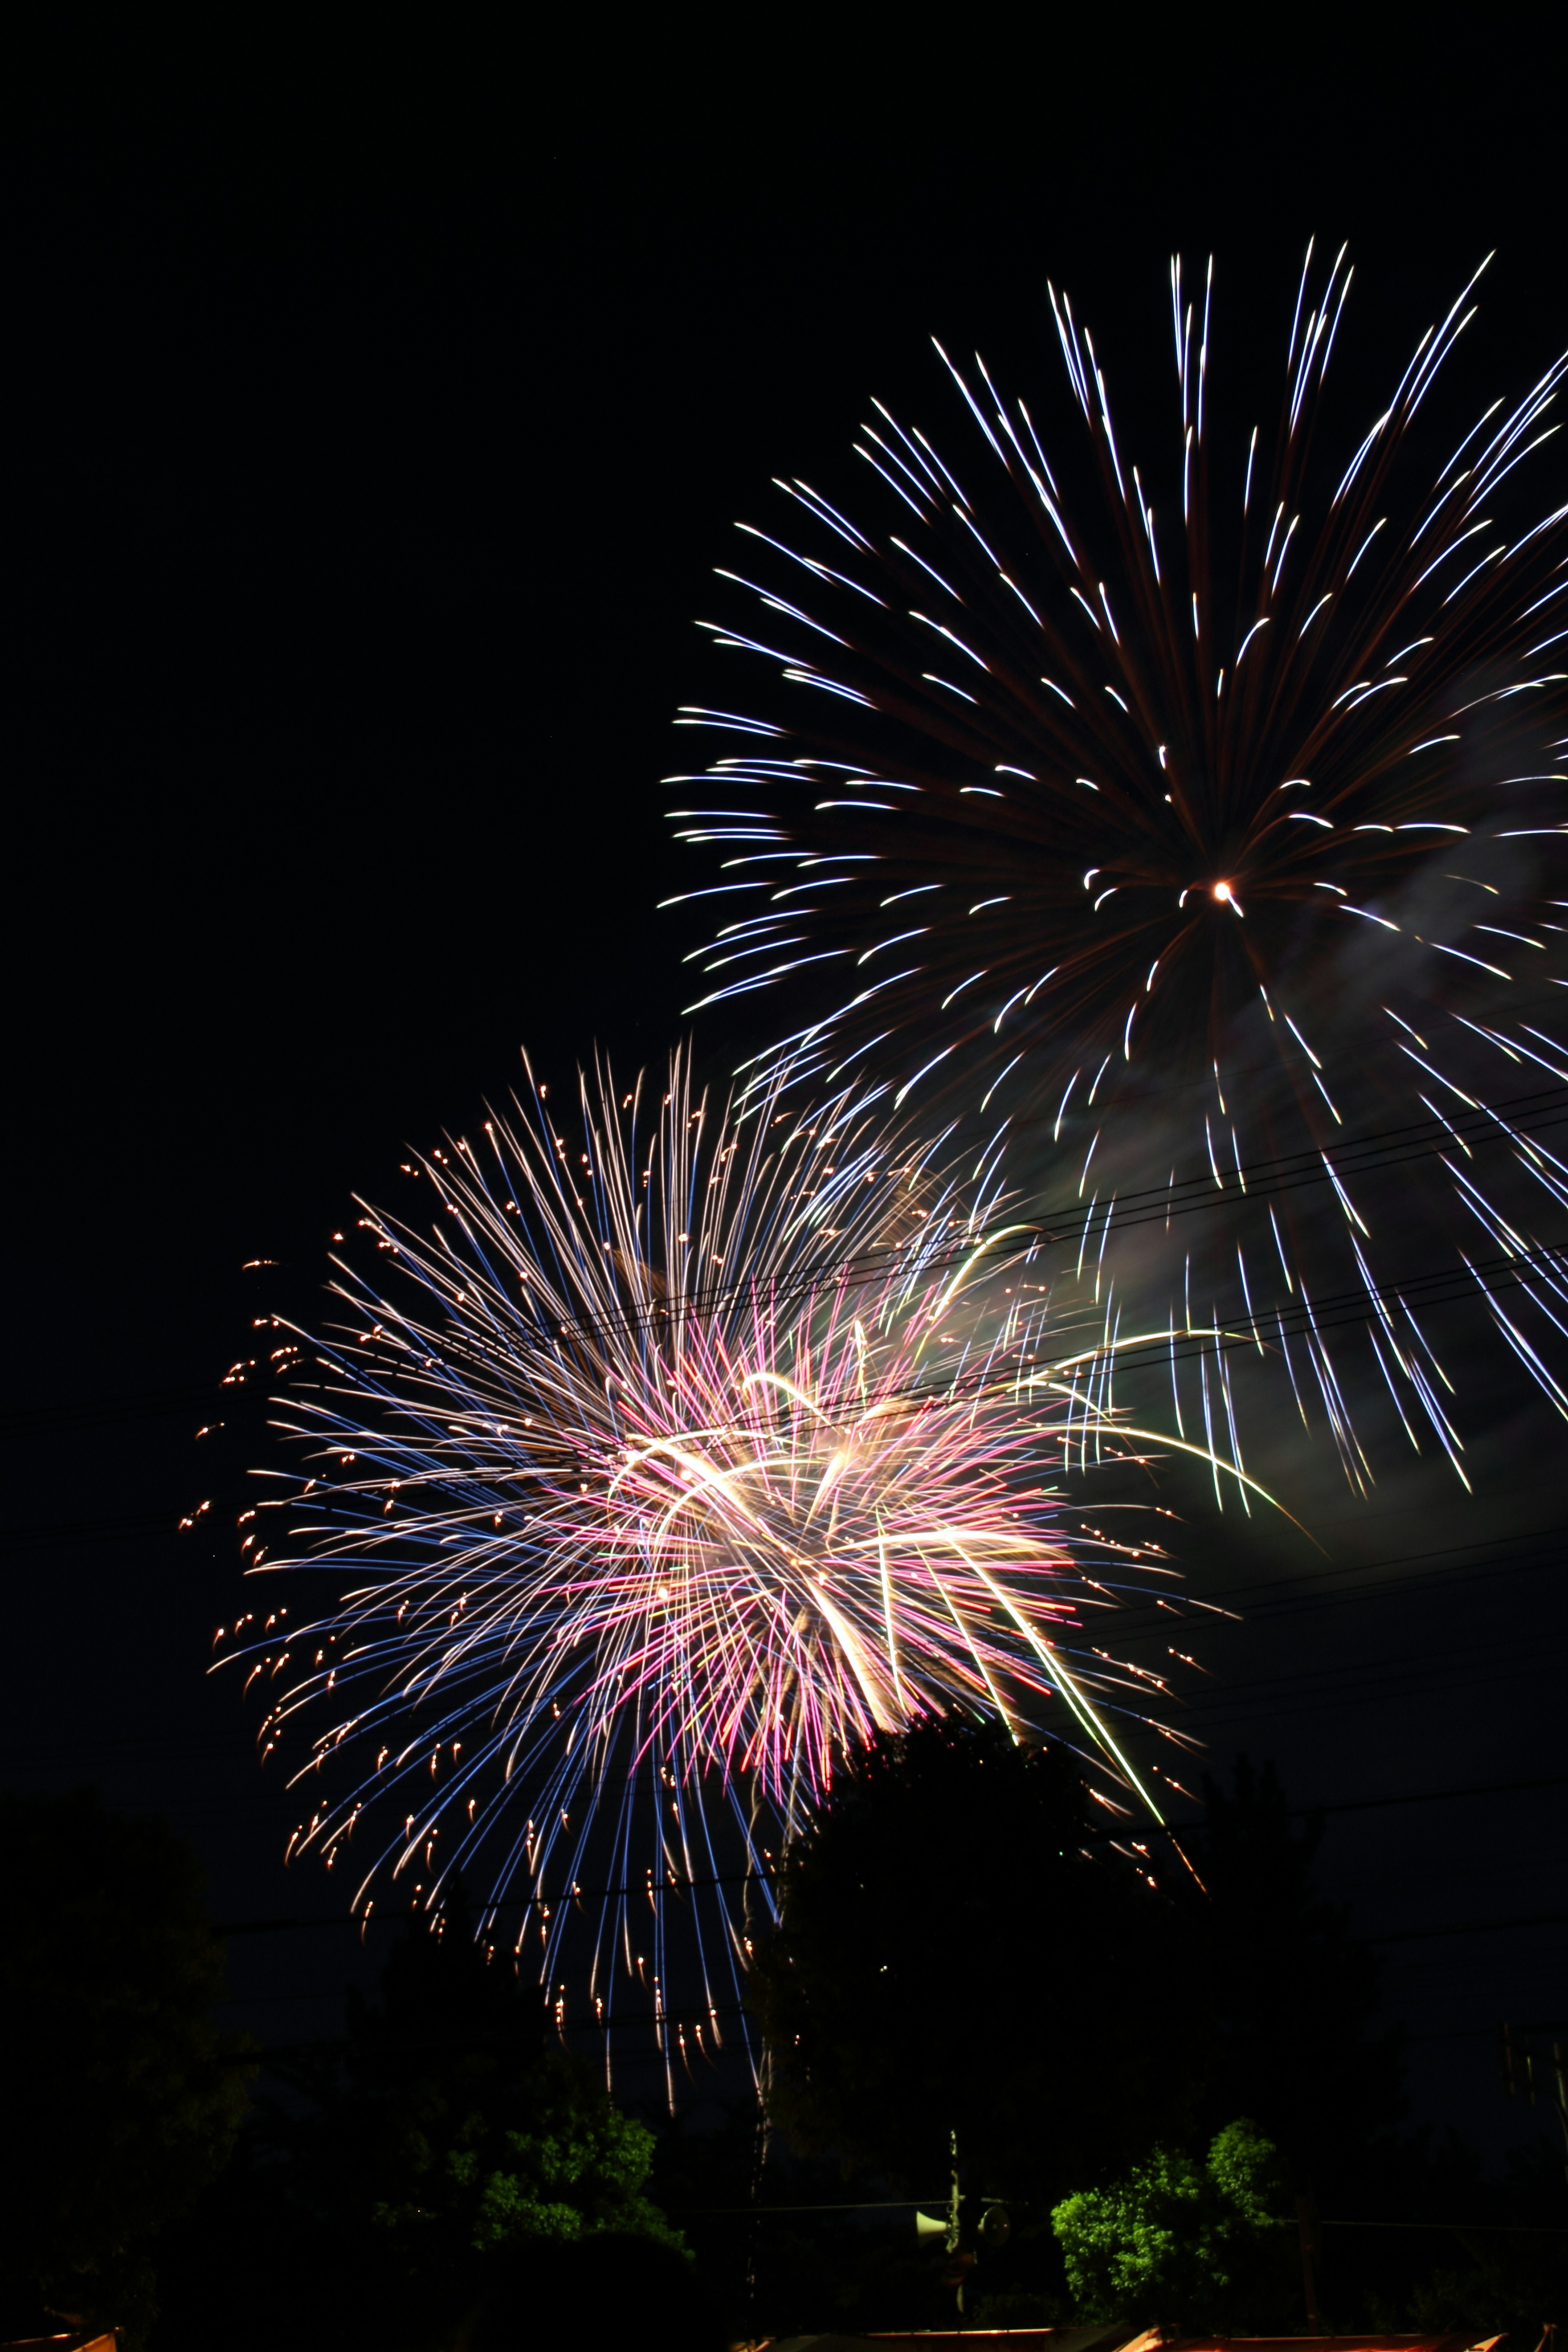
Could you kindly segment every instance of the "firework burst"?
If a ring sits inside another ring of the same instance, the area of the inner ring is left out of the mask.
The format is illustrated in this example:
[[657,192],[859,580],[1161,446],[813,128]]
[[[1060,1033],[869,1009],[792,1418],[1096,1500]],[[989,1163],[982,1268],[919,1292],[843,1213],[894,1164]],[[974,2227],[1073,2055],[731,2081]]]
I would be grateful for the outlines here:
[[[935,1160],[843,1093],[808,1116],[767,1100],[737,1121],[694,1095],[679,1056],[662,1100],[597,1073],[565,1121],[531,1081],[515,1114],[406,1166],[424,1213],[360,1217],[373,1267],[340,1263],[335,1292],[352,1320],[327,1338],[280,1333],[284,1430],[302,1459],[247,1519],[251,1567],[286,1578],[290,1600],[229,1630],[225,1652],[274,1696],[259,1735],[266,1752],[313,1731],[297,1781],[323,1792],[293,1843],[352,1872],[360,1912],[384,1888],[429,1905],[458,1878],[482,1896],[480,1931],[536,1960],[561,2023],[651,2022],[668,2066],[722,2038],[778,1846],[846,1750],[922,1711],[962,1707],[1000,1717],[1021,1738],[1062,1736],[1158,1818],[1118,1724],[1159,1708],[1166,1681],[1087,1643],[1078,1621],[1172,1573],[1142,1519],[1075,1527],[1060,1475],[1149,1446],[1113,1410],[1104,1326],[1064,1356],[1031,1230],[975,1215]],[[292,1591],[302,1571],[331,1583],[331,1607],[296,1624]],[[978,1306],[975,1272],[1002,1265]]]
[[[1427,1313],[1462,1286],[1560,1411],[1568,1171],[1540,1138],[1568,1112],[1562,988],[1568,985],[1563,517],[1527,504],[1566,361],[1461,429],[1437,426],[1438,382],[1473,314],[1470,287],[1419,346],[1387,403],[1331,457],[1326,383],[1352,278],[1343,258],[1314,277],[1311,254],[1281,327],[1287,366],[1277,434],[1215,429],[1210,275],[1192,295],[1172,265],[1173,449],[1156,483],[1118,437],[1100,356],[1065,297],[1049,296],[1065,369],[1068,457],[984,368],[945,363],[957,421],[942,443],[880,407],[856,446],[868,485],[854,512],[795,480],[777,528],[744,530],[747,562],[721,576],[761,599],[757,614],[713,634],[775,676],[762,709],[682,713],[728,746],[698,778],[719,804],[676,812],[685,837],[720,849],[723,877],[693,896],[721,912],[702,1004],[784,986],[795,1000],[790,1034],[755,1064],[759,1085],[883,1077],[894,1098],[967,1110],[989,1180],[1051,1188],[1080,1266],[1175,1322],[1211,1321],[1271,1352],[1310,1425],[1325,1416],[1352,1480],[1371,1475],[1357,1421],[1369,1394],[1460,1468],[1461,1439]],[[1173,1366],[1175,1407],[1216,1426],[1220,1390]]]

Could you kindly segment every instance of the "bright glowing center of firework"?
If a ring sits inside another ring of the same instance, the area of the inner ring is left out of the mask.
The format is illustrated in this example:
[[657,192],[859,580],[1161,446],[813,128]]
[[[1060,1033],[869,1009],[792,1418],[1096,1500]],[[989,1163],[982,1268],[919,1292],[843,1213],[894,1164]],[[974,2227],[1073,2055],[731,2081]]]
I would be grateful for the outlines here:
[[1226,880],[1218,880],[1213,886],[1212,894],[1215,900],[1225,904],[1230,902],[1234,896],[1231,884]]

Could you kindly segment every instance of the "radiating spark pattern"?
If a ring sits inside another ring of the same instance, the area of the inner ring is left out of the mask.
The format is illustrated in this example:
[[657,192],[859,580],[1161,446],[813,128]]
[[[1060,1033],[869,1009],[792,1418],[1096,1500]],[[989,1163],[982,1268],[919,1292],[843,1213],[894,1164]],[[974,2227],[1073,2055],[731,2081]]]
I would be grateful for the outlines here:
[[[1560,1411],[1568,1286],[1548,1252],[1567,1241],[1568,1167],[1537,1139],[1563,1108],[1568,868],[1563,768],[1568,629],[1563,503],[1528,503],[1544,464],[1561,486],[1552,408],[1568,361],[1556,359],[1522,396],[1440,426],[1438,387],[1473,317],[1474,279],[1416,350],[1385,405],[1346,430],[1325,389],[1352,281],[1342,251],[1324,277],[1310,253],[1293,304],[1281,309],[1286,379],[1274,437],[1215,418],[1213,268],[1196,289],[1172,265],[1173,441],[1152,474],[1117,434],[1100,355],[1064,295],[1049,294],[1066,376],[1060,435],[987,372],[943,360],[955,421],[941,439],[878,404],[855,446],[868,478],[852,503],[792,479],[775,524],[742,527],[744,560],[721,573],[737,614],[712,634],[778,678],[760,709],[687,708],[681,721],[727,746],[691,783],[718,803],[674,811],[684,837],[718,850],[721,877],[690,896],[719,914],[701,1004],[787,986],[790,1032],[753,1066],[761,1085],[857,1070],[886,1079],[896,1102],[957,1104],[982,1120],[997,1183],[1024,1177],[1106,1214],[1088,1261],[1100,1284],[1258,1331],[1283,1301],[1307,1311],[1305,1337],[1272,1340],[1310,1426],[1325,1415],[1352,1481],[1370,1475],[1355,1404],[1375,1390],[1415,1443],[1462,1454],[1448,1374],[1411,1310],[1385,1302],[1355,1340],[1329,1343],[1312,1300],[1498,1250],[1518,1261],[1510,1304],[1489,1298],[1494,1326]],[[1210,1175],[1219,1214],[1178,1227],[1165,1248],[1104,1252],[1114,1201],[1165,1180]],[[1430,1134],[1425,1160],[1391,1183],[1334,1172],[1336,1146],[1415,1122]],[[1246,1196],[1248,1165],[1320,1156],[1318,1184],[1270,1207]],[[1232,1407],[1215,1363],[1173,1399],[1212,1432]],[[1530,1114],[1498,1113],[1481,1141],[1459,1139],[1455,1117],[1535,1089]]]
[[[1103,1648],[1105,1611],[1170,1570],[1142,1517],[1076,1527],[1060,1475],[1153,1444],[1117,1418],[1109,1391],[1115,1337],[1104,1324],[1063,1357],[1032,1231],[974,1216],[937,1160],[843,1092],[810,1115],[766,1100],[738,1120],[694,1095],[679,1057],[667,1092],[616,1094],[603,1067],[564,1121],[531,1078],[514,1113],[405,1167],[418,1206],[359,1218],[371,1264],[339,1259],[335,1292],[349,1321],[325,1339],[279,1328],[283,1428],[300,1461],[246,1517],[245,1553],[259,1573],[326,1577],[331,1603],[302,1627],[287,1603],[226,1630],[224,1654],[279,1691],[260,1728],[265,1753],[314,1729],[297,1784],[323,1792],[293,1842],[351,1871],[361,1912],[384,1894],[429,1904],[458,1877],[483,1902],[482,1933],[516,1940],[558,2002],[586,1998],[605,2022],[651,2020],[669,2066],[721,2040],[778,1846],[846,1749],[922,1710],[957,1706],[1000,1716],[1019,1737],[1063,1736],[1158,1818],[1117,1726],[1161,1706],[1166,1683]],[[701,1989],[690,2039],[666,2024],[671,1976]]]

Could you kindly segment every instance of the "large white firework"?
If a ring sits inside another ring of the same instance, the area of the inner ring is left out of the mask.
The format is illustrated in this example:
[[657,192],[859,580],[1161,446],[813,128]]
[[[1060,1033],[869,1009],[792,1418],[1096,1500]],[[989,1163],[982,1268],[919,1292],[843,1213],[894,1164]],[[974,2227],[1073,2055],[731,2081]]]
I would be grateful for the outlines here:
[[[785,992],[758,1084],[884,1080],[896,1103],[963,1111],[995,1183],[1029,1184],[1077,1265],[1144,1319],[1212,1323],[1268,1355],[1361,1484],[1376,1417],[1464,1468],[1456,1370],[1439,1310],[1481,1293],[1492,1330],[1563,1412],[1568,1171],[1547,1139],[1568,1114],[1564,509],[1554,404],[1567,362],[1556,357],[1521,395],[1455,413],[1446,383],[1474,313],[1471,285],[1418,346],[1388,400],[1349,417],[1324,388],[1347,331],[1345,257],[1315,275],[1310,257],[1279,327],[1287,362],[1275,434],[1217,415],[1213,270],[1194,291],[1171,268],[1171,443],[1150,470],[1116,430],[1101,355],[1064,295],[1049,298],[1065,376],[1037,403],[1004,394],[984,364],[945,363],[952,426],[926,431],[878,404],[856,446],[865,479],[853,500],[789,480],[777,522],[745,532],[717,643],[773,679],[757,699],[682,714],[721,747],[676,814],[683,835],[718,853],[722,874],[692,896],[719,915],[703,1003]],[[1212,1355],[1172,1370],[1178,1422],[1223,1425],[1230,1392]],[[1504,1395],[1493,1363],[1473,1385],[1479,1411]]]

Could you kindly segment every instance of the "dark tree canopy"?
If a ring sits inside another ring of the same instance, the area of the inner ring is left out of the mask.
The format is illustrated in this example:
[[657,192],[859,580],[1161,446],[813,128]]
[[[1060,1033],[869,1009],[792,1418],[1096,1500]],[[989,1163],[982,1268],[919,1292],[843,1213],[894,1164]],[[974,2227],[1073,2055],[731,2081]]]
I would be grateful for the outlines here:
[[1326,2191],[1381,2135],[1391,2131],[1403,2114],[1402,2073],[1396,2036],[1375,2029],[1380,1988],[1376,1957],[1350,1935],[1347,1910],[1323,1899],[1312,1870],[1323,1830],[1321,1820],[1293,1825],[1283,1789],[1270,1765],[1257,1772],[1244,1757],[1236,1763],[1228,1793],[1210,1779],[1203,1782],[1206,1819],[1193,1845],[1210,1898],[1201,1913],[1206,1927],[1216,2030],[1208,2110],[1215,2128],[1237,2114],[1249,2116],[1280,2151],[1299,2187]]
[[1091,1801],[1072,1762],[1060,1749],[1024,1750],[996,1727],[946,1718],[923,1720],[852,1759],[786,1861],[781,1927],[755,1959],[751,1993],[771,2052],[770,2112],[799,2145],[875,2164],[923,2195],[941,2189],[952,2131],[974,2187],[1010,2196],[1058,2197],[1184,2127],[1194,2109],[1206,2037],[1175,1903],[1090,1831]]
[[541,2239],[575,2240],[610,2231],[680,2244],[661,2214],[639,2193],[654,2159],[654,2135],[617,2109],[583,2061],[544,2047],[540,1990],[521,1981],[510,1956],[491,1956],[475,1940],[459,1902],[415,1929],[388,1955],[379,2005],[351,2000],[346,2094],[328,2107],[320,2143],[333,2178],[322,2183],[342,2229],[368,2228],[383,2243],[382,2267],[408,2285],[426,2276],[461,2278],[477,2257]]
[[[1399,2232],[1328,2231],[1316,2278],[1321,2308],[1342,2323],[1395,2326],[1431,2312],[1525,2309],[1527,2268],[1513,2243],[1507,2289],[1494,2252],[1478,2268],[1453,2268],[1447,2242],[1415,2226],[1441,2212],[1509,2213],[1463,2150],[1399,2131],[1404,2105],[1399,2036],[1378,2024],[1378,1963],[1315,1882],[1321,1822],[1294,1818],[1274,1770],[1238,1760],[1225,1786],[1205,1781],[1205,1819],[1180,1839],[1193,1871],[1167,1856],[1140,1873],[1060,1750],[1024,1752],[996,1729],[949,1720],[922,1723],[854,1759],[785,1862],[781,1929],[761,1948],[751,1984],[771,2053],[770,2115],[799,2148],[871,2167],[922,2196],[941,2193],[950,2128],[958,2130],[965,2191],[1015,2200],[1013,2240],[1000,2262],[981,2246],[980,2307],[1000,2321],[1095,2315],[1110,2304],[1254,2326],[1302,2317],[1297,2234],[1258,2223],[1263,2203],[1289,2218],[1300,2196],[1328,2213],[1376,2213],[1404,2224]],[[1246,2147],[1278,2150],[1279,2178],[1238,2201],[1226,2167],[1237,2116],[1248,2117]],[[1061,2243],[1043,2244],[1038,2216],[1071,2198],[1082,2225],[1077,2278],[1063,2278]]]
[[0,1841],[6,1874],[5,1927],[0,1940],[0,2262],[9,2325],[33,2326],[47,2308],[109,2326],[147,2316],[152,2281],[139,2244],[190,2205],[228,2156],[246,2101],[243,2075],[213,2021],[223,1983],[222,1950],[204,1910],[201,1870],[191,1849],[161,1821],[128,1819],[108,1811],[90,1790],[62,1796],[0,1796]]
[[[288,2070],[289,2100],[261,2107],[234,2166],[183,2233],[176,2259],[182,2283],[159,2336],[161,2352],[205,2346],[214,2309],[225,2309],[225,2341],[236,2347],[335,2347],[363,2336],[402,2352],[437,2352],[465,2321],[497,2300],[510,2310],[532,2279],[534,2297],[593,2279],[593,2242],[639,2242],[684,2269],[679,2238],[642,2190],[654,2157],[654,2133],[616,2107],[584,2062],[546,2046],[541,1990],[520,1978],[511,1956],[477,1944],[459,1897],[442,1915],[417,1922],[389,1951],[377,2001],[351,1995],[345,2040],[306,2054]],[[242,2269],[247,2283],[243,2311],[230,2308],[228,2282]]]
[[592,2241],[542,2245],[497,2264],[485,2303],[461,2338],[462,2352],[536,2352],[545,2345],[574,2347],[574,2352],[722,2352],[727,2339],[710,2298],[689,2264],[671,2249],[636,2233],[597,2235]]

